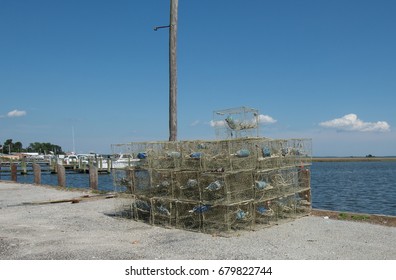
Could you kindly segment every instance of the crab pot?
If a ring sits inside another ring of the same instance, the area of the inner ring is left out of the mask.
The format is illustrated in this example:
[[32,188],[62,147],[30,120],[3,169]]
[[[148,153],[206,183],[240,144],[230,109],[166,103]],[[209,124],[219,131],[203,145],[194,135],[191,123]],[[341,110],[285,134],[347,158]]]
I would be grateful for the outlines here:
[[149,148],[149,143],[151,142],[132,142],[124,145],[127,147],[123,149],[129,152],[128,153],[132,154],[134,158],[136,158],[140,160],[136,165],[140,167],[148,168],[149,166],[149,161],[147,157],[147,151]]
[[257,138],[248,138],[244,139],[240,139],[230,140],[230,148],[231,166],[233,171],[240,170],[256,169],[257,165],[258,155],[259,150],[258,146],[258,142]]
[[151,214],[152,209],[151,202],[149,198],[142,196],[136,196],[134,201],[132,204],[133,214],[133,218],[138,221],[143,221],[147,223],[151,223],[151,219],[152,213]]
[[213,173],[202,173],[199,178],[199,181],[201,189],[202,201],[208,203],[231,203],[248,200],[253,198],[254,194],[253,184],[253,175],[251,171],[237,171],[235,172]]
[[282,148],[282,152],[283,160],[282,165],[301,165],[309,163],[311,161],[312,153],[312,145],[310,139],[288,139],[284,144]]
[[[195,158],[190,155],[185,155],[187,156],[183,157],[181,164],[181,169],[184,170],[200,170],[204,169],[201,167],[203,166],[201,158]],[[197,153],[192,154],[197,157],[198,153]]]
[[140,160],[140,165],[114,172],[114,178],[117,188],[135,196],[135,200],[129,207],[134,219],[157,225],[207,233],[243,229],[252,229],[255,224],[270,224],[307,215],[311,210],[310,177],[311,141],[306,139],[274,140],[266,138],[235,138],[238,129],[249,130],[251,123],[234,115],[240,111],[228,110],[217,114],[221,121],[227,120],[229,136],[228,140],[205,141],[158,142],[133,143],[115,146],[120,152],[132,154]]
[[174,171],[174,191],[175,197],[181,200],[201,201],[201,190],[199,184],[199,172],[193,171]]
[[208,141],[201,143],[203,156],[202,159],[202,167],[204,171],[215,172],[220,170],[227,171],[231,170],[230,147],[230,141]]
[[133,180],[131,172],[127,169],[113,169],[112,171],[113,181],[114,187],[116,192],[123,191],[124,191],[128,193],[133,193]]
[[310,187],[310,170],[307,166],[303,167],[303,166],[298,169],[298,189],[304,190],[305,189],[309,189]]
[[135,210],[134,207],[135,196],[133,195],[128,195],[128,199],[121,199],[116,201],[115,204],[115,210],[114,214],[119,217],[130,219],[134,219],[135,218],[134,211]]
[[202,229],[202,214],[207,211],[210,206],[198,202],[188,201],[176,201],[176,228],[181,229],[200,232]]
[[258,144],[258,149],[257,169],[261,170],[272,169],[280,167],[282,164],[282,152],[281,154],[283,140],[274,140],[262,139]]
[[253,201],[249,201],[232,204],[220,205],[215,205],[211,207],[207,212],[203,213],[203,232],[208,233],[227,231],[234,230],[249,230],[253,229],[254,224]]
[[297,191],[298,187],[299,180],[298,179],[298,171],[297,167],[287,167],[289,168],[278,169],[276,175],[275,173],[274,181],[274,185],[278,187],[279,189],[279,196],[284,196],[286,195],[295,193]]
[[265,171],[259,172],[259,171],[254,174],[254,198],[256,201],[260,201],[267,200],[271,198],[274,198],[280,195],[280,189],[279,185],[276,184],[276,179],[278,172],[277,170],[267,170]]
[[171,169],[180,168],[181,165],[182,155],[179,142],[153,142],[148,146],[147,153],[147,159],[149,160],[149,164],[150,168],[155,169]]
[[288,219],[295,218],[296,216],[296,207],[297,199],[295,194],[294,194],[286,196],[276,198],[278,199],[273,200],[274,209],[277,214],[278,219]]
[[271,156],[273,157],[269,157],[263,158],[265,157],[259,157],[257,162],[258,170],[265,170],[277,168],[281,166],[281,157],[277,156]]
[[151,175],[149,170],[147,169],[136,168],[131,170],[132,174],[132,193],[138,195],[146,195],[150,194],[151,188]]
[[180,168],[181,164],[181,154],[178,154],[178,152],[173,152],[168,155],[165,155],[154,159],[150,159],[150,165],[152,169],[171,169]]
[[175,201],[171,199],[161,198],[156,197],[151,199],[151,209],[152,207],[151,215],[152,213],[151,220],[153,225],[159,225],[165,227],[174,227],[176,224],[176,206]]
[[172,198],[174,197],[173,193],[174,177],[174,171],[170,170],[160,170],[152,169],[151,171],[150,169],[151,179],[151,186],[148,193],[149,193],[151,197],[163,197]]
[[205,152],[207,151],[205,142],[203,141],[184,141],[182,142],[181,143],[181,150],[182,154],[181,169],[184,170],[192,170],[199,171],[203,170],[203,157],[205,156]]
[[311,194],[310,189],[303,191],[296,194],[296,215],[299,216],[303,216],[307,215],[311,212],[312,208],[311,203]]
[[278,220],[277,205],[273,203],[274,199],[271,200],[257,201],[254,202],[254,206],[255,223],[258,224],[262,224],[269,225],[272,223],[276,222]]
[[219,139],[229,139],[251,137],[258,137],[259,121],[259,114],[257,109],[246,107],[237,107],[223,110],[213,111],[213,122],[215,130],[216,136]]

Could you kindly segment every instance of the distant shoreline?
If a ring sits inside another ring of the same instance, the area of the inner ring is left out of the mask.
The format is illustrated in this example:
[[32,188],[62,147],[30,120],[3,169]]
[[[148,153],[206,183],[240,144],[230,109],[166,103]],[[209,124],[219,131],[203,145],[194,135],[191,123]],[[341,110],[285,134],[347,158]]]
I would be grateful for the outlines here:
[[396,161],[396,157],[313,157],[312,160],[312,162],[354,162],[373,161]]

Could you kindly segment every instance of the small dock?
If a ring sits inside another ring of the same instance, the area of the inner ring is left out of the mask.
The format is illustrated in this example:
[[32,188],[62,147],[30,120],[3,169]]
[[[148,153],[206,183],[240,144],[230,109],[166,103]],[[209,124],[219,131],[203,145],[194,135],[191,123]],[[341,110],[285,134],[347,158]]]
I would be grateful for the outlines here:
[[40,166],[41,172],[48,172],[53,174],[57,174],[59,165],[63,166],[67,171],[72,171],[78,173],[89,173],[90,166],[96,166],[99,174],[107,174],[111,173],[112,168],[112,163],[110,159],[106,160],[108,161],[96,163],[95,162],[87,163],[77,163],[77,162],[69,164],[59,163],[56,161],[0,161],[0,174],[8,174],[14,172],[21,175],[34,174],[33,165],[36,164]]

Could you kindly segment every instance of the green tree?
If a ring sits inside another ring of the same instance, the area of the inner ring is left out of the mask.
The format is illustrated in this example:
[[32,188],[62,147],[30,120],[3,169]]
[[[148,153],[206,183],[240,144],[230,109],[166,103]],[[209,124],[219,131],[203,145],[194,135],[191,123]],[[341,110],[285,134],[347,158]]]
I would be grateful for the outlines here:
[[62,154],[63,152],[61,147],[60,146],[49,143],[45,143],[35,142],[33,143],[32,143],[28,146],[28,150],[32,152],[36,152],[41,153],[48,154],[51,152],[55,153],[56,154]]
[[12,139],[8,139],[4,142],[3,147],[3,152],[4,154],[8,154],[12,152],[13,147],[14,143],[13,145],[13,141]]
[[15,142],[13,145],[12,153],[13,152],[22,152],[24,151],[22,143],[18,141],[19,142]]

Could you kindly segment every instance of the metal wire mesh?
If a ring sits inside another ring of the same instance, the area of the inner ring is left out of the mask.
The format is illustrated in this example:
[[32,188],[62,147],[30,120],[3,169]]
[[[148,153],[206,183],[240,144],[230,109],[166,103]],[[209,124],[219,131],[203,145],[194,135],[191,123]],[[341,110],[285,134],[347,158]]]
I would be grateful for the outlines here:
[[195,231],[207,232],[226,231],[244,229],[252,229],[259,224],[273,224],[281,220],[291,219],[308,214],[311,208],[310,185],[311,139],[272,139],[255,137],[251,138],[205,141],[155,142],[130,143],[116,146],[118,152],[128,152],[138,161],[134,166],[113,172],[116,189],[135,195],[128,207],[134,219],[152,224]]

